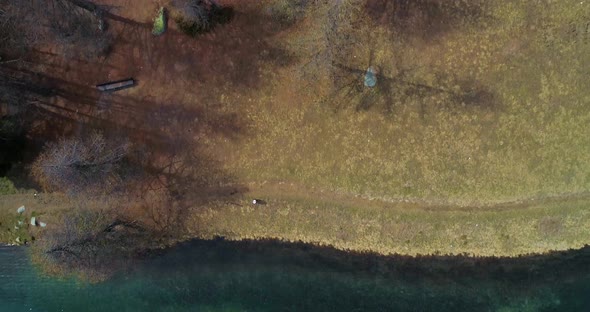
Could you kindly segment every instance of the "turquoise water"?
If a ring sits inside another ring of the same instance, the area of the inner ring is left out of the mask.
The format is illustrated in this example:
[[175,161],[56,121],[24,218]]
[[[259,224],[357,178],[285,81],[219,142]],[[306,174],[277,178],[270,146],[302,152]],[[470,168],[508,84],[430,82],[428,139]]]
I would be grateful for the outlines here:
[[590,311],[590,250],[571,252],[550,257],[508,261],[486,260],[477,261],[454,258],[427,258],[415,260],[411,258],[348,254],[326,248],[317,248],[299,244],[287,245],[274,242],[242,243],[194,241],[172,249],[135,264],[134,268],[118,274],[110,280],[95,284],[43,277],[30,265],[27,248],[0,247],[0,311],[270,311]]

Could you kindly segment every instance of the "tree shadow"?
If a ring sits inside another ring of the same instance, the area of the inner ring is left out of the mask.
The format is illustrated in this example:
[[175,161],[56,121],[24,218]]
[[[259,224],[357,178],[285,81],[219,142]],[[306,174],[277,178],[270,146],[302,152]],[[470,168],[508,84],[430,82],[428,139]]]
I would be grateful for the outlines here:
[[[287,66],[292,59],[285,50],[273,44],[271,39],[278,31],[275,23],[262,18],[254,12],[235,12],[231,23],[218,26],[211,32],[198,38],[191,38],[173,29],[158,37],[151,36],[151,23],[141,23],[107,13],[103,16],[115,22],[109,28],[117,37],[115,46],[109,55],[99,60],[100,67],[85,60],[65,60],[56,55],[37,52],[32,58],[44,73],[36,73],[32,68],[18,68],[23,72],[38,75],[37,83],[51,90],[51,94],[36,100],[27,111],[27,118],[31,126],[27,133],[27,138],[39,153],[46,142],[69,136],[84,136],[99,130],[107,138],[126,138],[133,144],[136,149],[125,160],[133,178],[121,184],[127,198],[121,202],[112,201],[121,194],[85,194],[76,198],[82,200],[103,201],[104,206],[116,209],[118,218],[140,220],[145,231],[136,236],[130,235],[117,243],[119,248],[133,250],[133,245],[148,237],[162,237],[183,231],[189,209],[206,206],[210,203],[231,200],[248,190],[237,179],[223,169],[222,165],[202,142],[212,139],[238,140],[247,134],[239,116],[219,109],[217,96],[207,97],[221,87],[251,89],[267,82],[264,70],[273,66]],[[180,91],[167,99],[159,96],[156,102],[150,94],[129,96],[129,92],[101,93],[91,86],[110,79],[106,74],[113,72],[135,77],[149,91],[149,84],[184,83],[192,88],[201,87],[202,104]],[[76,256],[90,259],[97,254],[110,255],[109,244],[101,245],[103,234],[87,233],[74,241],[74,245],[87,245],[92,240],[99,238],[92,248],[83,249],[89,254]],[[58,259],[61,265],[68,266],[68,260]]]
[[210,31],[195,38],[189,36],[171,27],[162,36],[154,37],[151,33],[152,24],[138,22],[110,13],[104,16],[118,23],[116,44],[107,62],[121,64],[120,70],[131,75],[141,72],[147,67],[154,73],[149,79],[155,82],[181,81],[196,84],[202,87],[255,88],[266,82],[264,71],[269,66],[287,66],[295,60],[286,49],[273,43],[272,37],[279,32],[278,23],[265,18],[253,11],[235,11],[232,15],[231,22],[218,25]]
[[[476,82],[468,80],[461,80],[438,73],[439,80],[450,80],[455,82],[452,86],[459,86],[459,89],[446,86],[448,84],[432,85],[414,81],[409,74],[412,70],[402,70],[394,78],[381,73],[376,73],[377,85],[372,88],[364,86],[363,81],[366,70],[355,69],[341,64],[334,64],[335,71],[339,75],[335,82],[335,88],[322,101],[333,107],[334,111],[353,109],[357,112],[361,111],[376,110],[387,114],[394,113],[397,105],[418,102],[422,118],[431,111],[446,109],[452,111],[493,112],[501,108],[501,103],[495,94],[484,86]],[[443,104],[433,104],[439,102]]]
[[[243,121],[235,114],[220,111],[212,98],[208,105],[189,102],[177,97],[170,101],[156,102],[148,96],[142,97],[130,96],[125,93],[101,93],[93,87],[38,73],[36,82],[51,92],[51,96],[36,99],[28,108],[25,115],[30,126],[26,133],[28,145],[36,147],[29,152],[28,164],[33,161],[46,143],[65,137],[84,137],[98,131],[111,140],[128,140],[133,147],[131,153],[125,157],[126,179],[115,189],[109,189],[109,194],[103,194],[99,188],[76,197],[97,200],[106,195],[105,202],[116,197],[122,197],[122,203],[116,205],[124,217],[142,221],[153,232],[169,234],[183,232],[188,210],[215,202],[232,200],[247,190],[237,179],[223,169],[221,163],[203,145],[203,141],[219,139],[235,141],[247,134]],[[134,209],[119,208],[126,205]]]
[[379,25],[386,27],[403,36],[419,38],[427,41],[435,40],[445,33],[456,29],[459,27],[465,27],[471,23],[480,22],[484,19],[492,19],[486,14],[481,7],[486,3],[482,1],[455,1],[433,0],[367,0],[365,3],[365,10],[371,19]]
[[[432,82],[426,83],[414,74],[427,70],[398,58],[378,59],[377,55],[384,46],[391,50],[393,45],[412,45],[429,44],[444,37],[444,33],[458,31],[462,28],[476,27],[494,18],[486,15],[483,10],[485,3],[480,1],[470,2],[454,2],[434,0],[396,0],[392,1],[374,0],[365,0],[362,13],[355,11],[353,7],[334,5],[327,17],[332,26],[325,29],[326,47],[318,47],[319,52],[311,56],[303,71],[317,74],[301,89],[314,89],[313,81],[318,80],[317,73],[325,73],[331,84],[327,93],[320,89],[318,95],[323,103],[329,103],[335,110],[352,109],[356,111],[377,110],[386,113],[391,113],[397,110],[399,105],[411,105],[425,119],[429,112],[439,109],[492,111],[500,107],[498,99],[493,92],[480,83],[471,81],[466,78],[440,72],[430,72],[437,78]],[[382,69],[377,75],[378,83],[373,89],[363,86],[363,78],[369,66]],[[372,34],[375,27],[386,27],[394,37],[388,39]],[[384,45],[379,43],[377,38],[389,41]],[[350,17],[343,20],[342,16]]]

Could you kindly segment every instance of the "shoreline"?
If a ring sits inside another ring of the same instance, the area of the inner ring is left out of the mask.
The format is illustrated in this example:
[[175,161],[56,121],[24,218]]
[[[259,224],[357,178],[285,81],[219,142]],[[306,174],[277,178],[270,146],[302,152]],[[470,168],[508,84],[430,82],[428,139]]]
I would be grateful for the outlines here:
[[[574,197],[559,201],[552,200],[542,203],[512,205],[495,210],[486,209],[450,210],[436,206],[422,207],[414,204],[381,202],[376,200],[327,196],[321,197],[309,192],[287,192],[283,189],[269,188],[251,188],[249,192],[225,200],[213,201],[207,205],[188,209],[181,232],[170,238],[174,244],[194,239],[213,239],[219,236],[231,241],[275,239],[284,242],[303,242],[318,246],[329,246],[346,252],[372,252],[382,255],[404,255],[413,257],[427,255],[438,256],[442,255],[457,256],[510,258],[579,249],[590,244],[590,199]],[[26,204],[28,210],[44,214],[49,218],[67,213],[71,209],[52,207],[53,199],[62,196],[55,194],[43,194],[44,199],[40,201],[29,194],[12,195],[13,203]],[[13,210],[7,197],[3,196],[4,208],[0,211],[8,221]],[[249,198],[262,198],[269,203],[265,205],[252,205]],[[4,243],[13,244],[7,231],[1,238]],[[136,219],[149,229],[149,219]],[[54,219],[46,230],[53,230]]]
[[408,209],[405,204],[377,203],[373,201],[361,206],[358,201],[352,203],[330,200],[311,200],[304,197],[277,196],[271,197],[261,192],[252,192],[252,197],[268,199],[268,205],[258,207],[246,204],[227,204],[194,211],[188,223],[192,225],[186,238],[205,238],[224,237],[229,240],[260,239],[276,239],[287,242],[302,242],[323,246],[332,246],[337,249],[360,252],[374,252],[384,255],[398,254],[411,256],[430,255],[468,255],[474,257],[513,257],[579,249],[590,244],[590,200],[574,198],[562,201],[521,205],[513,209],[487,210],[458,210]]
[[343,249],[333,245],[325,244],[321,242],[308,242],[300,240],[286,240],[279,238],[268,237],[248,238],[230,238],[222,236],[215,236],[211,237],[192,237],[185,240],[180,240],[162,249],[174,248],[176,245],[180,245],[194,241],[205,241],[209,242],[222,241],[239,244],[243,243],[254,244],[258,242],[276,242],[277,244],[294,245],[304,245],[313,248],[330,248],[335,251],[350,254],[366,254],[381,257],[402,257],[410,259],[420,259],[426,257],[432,257],[448,259],[452,259],[459,258],[469,260],[514,260],[543,257],[551,257],[556,254],[578,252],[590,248],[590,242],[577,247],[560,250],[553,250],[549,249],[541,252],[534,252],[523,254],[495,255],[486,254],[484,255],[465,253],[453,254],[436,254],[420,253],[414,254],[392,253],[387,254],[368,249],[364,250]]

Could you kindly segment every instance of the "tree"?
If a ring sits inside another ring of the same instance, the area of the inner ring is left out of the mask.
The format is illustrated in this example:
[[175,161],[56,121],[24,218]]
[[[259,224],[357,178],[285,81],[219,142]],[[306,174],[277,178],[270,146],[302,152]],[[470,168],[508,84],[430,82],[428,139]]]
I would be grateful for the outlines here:
[[109,33],[105,32],[103,15],[103,11],[97,6],[90,1],[78,0],[53,0],[51,1],[42,1],[46,4],[41,4],[41,9],[46,9],[49,28],[62,49],[63,55],[67,57],[78,57],[84,59],[91,59],[108,54],[110,50],[113,40]]
[[201,33],[207,32],[214,28],[217,23],[222,24],[226,22],[231,18],[232,12],[231,8],[227,8],[222,7],[214,0],[173,0],[172,4],[177,14],[176,21],[180,28],[187,34],[195,36]]
[[206,28],[210,25],[211,16],[210,15],[210,5],[216,5],[209,1],[201,0],[174,0],[174,5],[181,15],[184,22],[195,24],[199,24],[201,27]]
[[101,133],[95,133],[84,139],[62,139],[56,143],[47,145],[33,165],[32,170],[33,175],[44,187],[64,191],[71,193],[111,191],[116,189],[129,174],[126,159],[130,152],[130,145],[125,142],[107,140]]
[[112,37],[105,29],[103,9],[90,1],[82,0],[42,0],[14,1],[0,0],[0,36],[0,56],[10,55],[11,59],[18,59],[14,54],[21,55],[43,41],[53,44],[57,43],[57,47],[65,57],[76,57],[84,59],[90,59],[107,54],[112,44]]
[[328,1],[325,5],[315,7],[320,23],[313,30],[310,35],[291,43],[302,48],[305,54],[303,58],[306,60],[300,69],[302,77],[311,83],[315,83],[327,77],[335,89],[339,89],[344,85],[348,84],[351,76],[349,71],[343,70],[342,65],[347,64],[352,56],[359,52],[353,50],[362,42],[366,41],[365,36],[356,29],[361,23],[358,2],[350,0]]
[[43,39],[43,34],[38,24],[38,20],[36,16],[30,9],[27,2],[15,1],[6,1],[0,0],[1,5],[0,10],[0,64],[7,64],[21,59],[32,47]]
[[81,203],[74,203],[68,213],[63,215],[60,221],[56,220],[55,226],[51,227],[39,234],[33,247],[41,268],[50,273],[61,275],[67,275],[76,274],[84,278],[97,281],[105,279],[118,270],[127,268],[141,252],[157,246],[159,241],[149,230],[137,222],[120,219],[111,209],[105,208],[100,202],[94,203],[85,202]]

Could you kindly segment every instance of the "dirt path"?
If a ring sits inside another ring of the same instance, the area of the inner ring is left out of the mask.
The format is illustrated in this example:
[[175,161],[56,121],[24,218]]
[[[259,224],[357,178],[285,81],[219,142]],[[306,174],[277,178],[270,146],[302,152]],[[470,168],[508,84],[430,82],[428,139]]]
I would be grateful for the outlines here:
[[350,193],[324,190],[316,188],[307,188],[301,185],[285,181],[286,182],[250,183],[246,183],[248,191],[247,195],[253,195],[250,197],[262,197],[266,196],[273,197],[279,197],[296,198],[336,204],[342,204],[351,205],[359,207],[394,207],[397,209],[409,209],[429,211],[468,211],[475,212],[498,211],[516,210],[538,205],[547,204],[566,203],[583,200],[590,200],[590,193],[586,192],[562,194],[520,199],[494,203],[475,203],[466,205],[454,204],[448,201],[440,200],[406,199],[395,201],[389,201],[378,199],[373,199],[367,198]]

